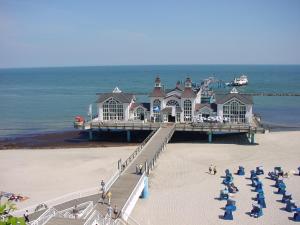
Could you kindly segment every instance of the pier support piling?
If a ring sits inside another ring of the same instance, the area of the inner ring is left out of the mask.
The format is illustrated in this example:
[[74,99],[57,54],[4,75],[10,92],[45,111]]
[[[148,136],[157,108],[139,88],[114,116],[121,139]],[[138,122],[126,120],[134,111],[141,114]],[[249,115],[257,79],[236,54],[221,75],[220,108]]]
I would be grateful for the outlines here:
[[141,198],[145,199],[148,198],[149,194],[148,183],[148,178],[149,177],[145,176],[144,181],[144,188],[141,194]]
[[93,139],[93,133],[91,129],[89,131],[89,140],[92,141]]
[[208,142],[211,143],[212,143],[212,132],[208,132]]
[[127,142],[131,142],[131,135],[130,130],[128,130],[126,131],[127,137]]
[[250,142],[251,144],[255,144],[255,135],[256,134],[252,133],[250,135]]

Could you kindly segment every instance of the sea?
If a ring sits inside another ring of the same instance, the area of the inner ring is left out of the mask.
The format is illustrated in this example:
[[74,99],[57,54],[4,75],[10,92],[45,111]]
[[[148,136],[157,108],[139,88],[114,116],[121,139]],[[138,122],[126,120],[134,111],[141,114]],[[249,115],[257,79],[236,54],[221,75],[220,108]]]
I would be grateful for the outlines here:
[[[124,92],[135,93],[138,101],[147,102],[148,96],[154,85],[154,79],[159,74],[163,85],[167,88],[175,87],[177,80],[184,81],[188,75],[194,83],[199,83],[204,79],[212,76],[226,82],[230,82],[235,77],[245,73],[248,77],[250,83],[246,86],[238,88],[240,92],[300,93],[300,65],[146,65],[140,66],[100,66],[78,67],[36,68],[6,68],[0,69],[0,138],[15,137],[40,133],[72,130],[75,115],[87,116],[89,105],[92,104],[93,114],[96,114],[96,93],[111,92],[116,86]],[[274,96],[254,96],[254,112],[261,116],[263,122],[269,126],[277,126],[289,128],[300,128],[300,97]],[[223,92],[231,90],[228,88],[221,88]]]

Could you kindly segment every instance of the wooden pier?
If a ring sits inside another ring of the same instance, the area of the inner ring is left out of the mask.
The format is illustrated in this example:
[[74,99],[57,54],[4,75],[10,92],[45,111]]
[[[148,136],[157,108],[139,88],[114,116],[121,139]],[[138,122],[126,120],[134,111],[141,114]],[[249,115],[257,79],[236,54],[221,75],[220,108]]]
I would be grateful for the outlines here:
[[[237,133],[263,133],[265,132],[264,128],[259,125],[256,119],[250,124],[243,124],[221,123],[189,123],[191,124],[185,123],[174,123],[175,131],[211,132]],[[84,129],[89,131],[98,130],[122,130],[126,131],[137,130],[155,130],[162,126],[165,123],[155,123],[149,122],[145,123],[137,122],[116,122],[118,123],[110,122],[99,122],[93,121],[85,125]]]
[[[154,169],[154,165],[160,153],[166,146],[166,145],[172,136],[175,130],[174,124],[164,124],[164,125],[153,131],[147,139],[147,142],[143,142],[124,163],[119,164],[119,175],[108,190],[112,193],[111,204],[112,207],[117,206],[119,210],[118,213],[114,219],[119,218],[128,218],[129,215],[124,215],[130,213],[133,208],[129,208],[135,205],[132,195],[139,196],[141,192],[137,192],[136,188],[145,180],[141,179],[149,175],[151,170]],[[40,224],[55,225],[53,224],[66,225],[71,224],[84,225],[89,224],[88,218],[92,216],[92,214],[96,212],[104,218],[107,213],[108,204],[106,199],[104,204],[101,203],[101,192],[97,194],[71,200],[55,206],[51,208],[57,213],[45,218],[42,218],[46,210],[36,212],[30,215],[30,220],[43,219],[47,222],[43,223],[35,223]],[[93,202],[93,208],[87,215],[86,219],[63,218],[59,213],[67,209],[74,208],[74,206],[86,203],[87,202]],[[137,173],[136,168],[139,163],[143,165],[142,173]],[[106,224],[121,224],[112,222]]]

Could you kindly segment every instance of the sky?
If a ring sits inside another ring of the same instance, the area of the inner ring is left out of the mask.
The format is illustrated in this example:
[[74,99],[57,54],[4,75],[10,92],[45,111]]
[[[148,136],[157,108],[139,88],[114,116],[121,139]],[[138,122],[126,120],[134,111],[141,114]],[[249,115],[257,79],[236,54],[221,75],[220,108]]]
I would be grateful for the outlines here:
[[96,0],[79,1],[75,0],[0,0],[0,67],[33,67],[119,65],[204,64],[300,64],[300,0],[294,0],[194,0],[177,1],[161,0],[132,0],[120,1],[112,0],[108,1]]

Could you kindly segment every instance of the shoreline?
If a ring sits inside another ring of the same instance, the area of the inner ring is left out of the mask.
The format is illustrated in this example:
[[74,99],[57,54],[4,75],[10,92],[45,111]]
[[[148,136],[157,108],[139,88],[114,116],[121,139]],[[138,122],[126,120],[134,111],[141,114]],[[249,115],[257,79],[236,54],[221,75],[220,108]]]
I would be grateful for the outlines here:
[[[130,146],[140,144],[147,136],[150,131],[137,132],[133,135],[131,143],[126,141],[126,135],[123,131],[115,132],[106,131],[102,132],[95,132],[95,140],[91,141],[89,140],[88,133],[85,131],[70,129],[63,130],[49,131],[25,134],[15,135],[0,138],[0,150],[23,149],[47,149],[70,148],[86,148]],[[194,134],[188,135],[183,132],[177,132],[181,135],[175,134],[173,140],[175,143],[185,142],[206,142],[205,134]],[[274,124],[262,123],[264,128],[270,132],[287,132],[300,131],[300,127],[294,127],[278,125]],[[217,142],[229,142],[233,140],[224,140],[230,136],[236,136],[228,139],[236,139],[236,137],[244,135],[238,134],[225,134],[221,135],[215,135]],[[241,140],[238,144],[247,144],[245,140]]]
[[9,137],[0,139],[0,150],[25,149],[44,149],[75,148],[84,148],[107,147],[115,147],[135,145],[138,143],[133,142],[129,143],[125,142],[122,142],[122,137],[118,138],[119,137],[111,137],[116,140],[113,142],[108,141],[109,134],[101,141],[89,141],[87,133],[82,131],[74,130],[72,131],[62,131],[39,133],[22,135],[13,137]]

